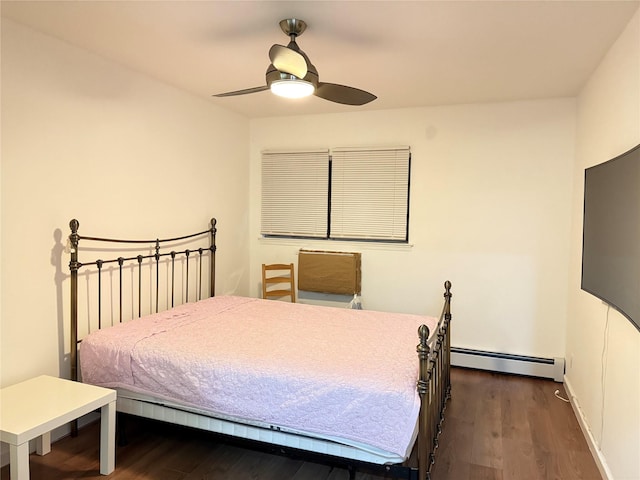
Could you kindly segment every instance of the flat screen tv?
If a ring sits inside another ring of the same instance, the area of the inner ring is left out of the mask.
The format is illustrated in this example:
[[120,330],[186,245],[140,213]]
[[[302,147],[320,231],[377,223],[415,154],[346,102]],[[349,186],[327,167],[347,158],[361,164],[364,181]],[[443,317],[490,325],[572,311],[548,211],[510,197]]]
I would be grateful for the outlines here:
[[630,320],[640,332],[640,144],[634,148],[608,161],[585,170],[584,214],[582,269],[581,288],[594,295],[613,307]]

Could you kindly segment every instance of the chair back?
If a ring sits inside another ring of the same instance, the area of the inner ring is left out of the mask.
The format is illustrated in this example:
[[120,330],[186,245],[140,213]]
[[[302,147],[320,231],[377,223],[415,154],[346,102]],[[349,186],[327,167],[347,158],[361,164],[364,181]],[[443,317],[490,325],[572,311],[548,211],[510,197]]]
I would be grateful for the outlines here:
[[295,294],[294,263],[288,264],[262,264],[262,290],[264,299],[282,299],[288,296],[293,304],[296,301]]

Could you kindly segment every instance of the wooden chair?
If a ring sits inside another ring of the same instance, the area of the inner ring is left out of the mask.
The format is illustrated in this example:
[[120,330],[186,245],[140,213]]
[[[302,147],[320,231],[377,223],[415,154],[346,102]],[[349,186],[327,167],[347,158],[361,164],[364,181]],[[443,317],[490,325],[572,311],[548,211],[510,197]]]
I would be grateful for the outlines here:
[[294,263],[288,264],[262,264],[262,284],[263,298],[267,299],[289,297],[292,303],[296,302],[295,294]]

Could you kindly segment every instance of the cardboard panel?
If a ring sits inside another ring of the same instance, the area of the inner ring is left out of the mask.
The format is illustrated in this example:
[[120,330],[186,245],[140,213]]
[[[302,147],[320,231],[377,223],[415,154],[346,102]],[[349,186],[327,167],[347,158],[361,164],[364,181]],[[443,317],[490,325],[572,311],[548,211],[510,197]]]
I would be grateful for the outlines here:
[[361,252],[343,252],[300,249],[298,263],[298,290],[323,293],[350,295],[361,293]]

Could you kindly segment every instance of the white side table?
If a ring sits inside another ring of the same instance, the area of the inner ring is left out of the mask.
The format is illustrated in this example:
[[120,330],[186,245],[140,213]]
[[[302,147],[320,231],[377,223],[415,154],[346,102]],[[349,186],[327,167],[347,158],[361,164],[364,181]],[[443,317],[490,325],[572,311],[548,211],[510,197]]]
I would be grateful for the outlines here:
[[39,455],[45,455],[51,451],[51,431],[96,409],[101,408],[100,461],[100,474],[109,475],[115,469],[115,419],[116,391],[109,389],[44,375],[4,388],[0,390],[0,440],[10,445],[10,464],[11,480],[29,480],[29,440],[36,438],[36,450]]

